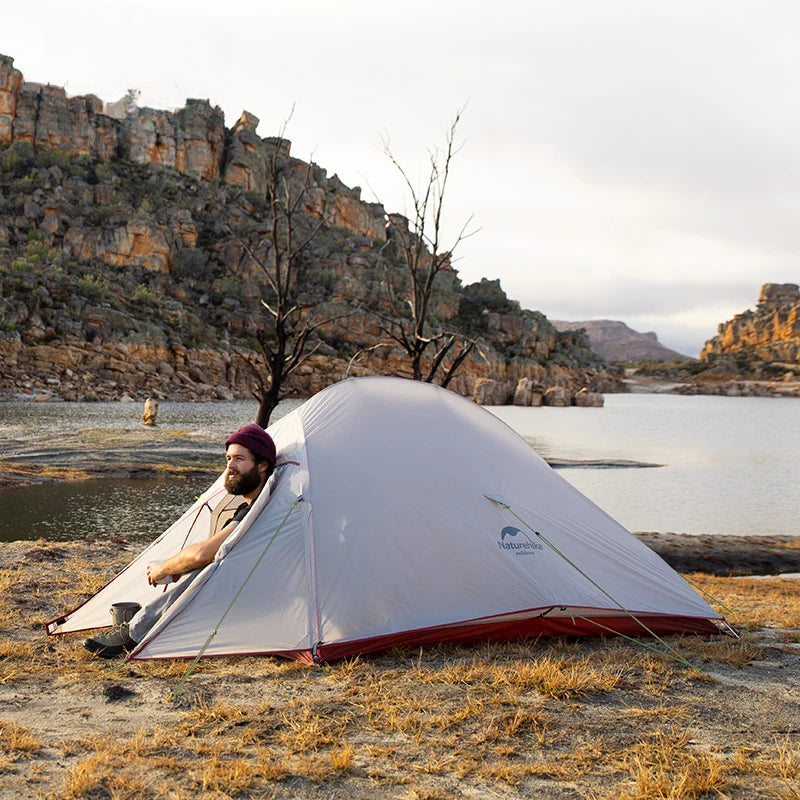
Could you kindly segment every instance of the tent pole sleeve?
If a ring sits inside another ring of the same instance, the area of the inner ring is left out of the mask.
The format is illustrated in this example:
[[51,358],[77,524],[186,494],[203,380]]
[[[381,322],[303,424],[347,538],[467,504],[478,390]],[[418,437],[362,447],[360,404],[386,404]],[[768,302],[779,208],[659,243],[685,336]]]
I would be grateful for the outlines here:
[[189,677],[217,633],[219,628],[238,599],[247,584],[292,512],[302,500],[302,496],[295,499],[266,545],[245,579],[198,653],[189,666],[175,689],[168,696],[167,700],[171,700],[177,697]]

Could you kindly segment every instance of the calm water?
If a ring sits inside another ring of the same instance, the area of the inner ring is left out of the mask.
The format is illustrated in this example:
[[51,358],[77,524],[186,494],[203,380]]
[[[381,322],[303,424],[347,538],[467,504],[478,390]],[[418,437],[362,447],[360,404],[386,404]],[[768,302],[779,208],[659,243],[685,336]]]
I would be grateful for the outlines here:
[[[694,397],[635,394],[607,396],[603,409],[494,407],[489,409],[527,438],[545,459],[620,460],[662,464],[657,468],[561,468],[559,473],[630,530],[697,533],[799,536],[800,484],[800,401],[787,399]],[[0,540],[47,538],[68,539],[94,533],[155,536],[189,506],[208,481],[104,480],[0,490]],[[3,436],[24,437],[26,433],[95,427],[140,428],[140,403],[70,404],[0,403],[0,452]],[[158,421],[161,427],[215,432],[222,441],[229,431],[254,419],[256,406],[251,402],[201,404],[161,402]],[[281,405],[275,418],[297,406],[297,400]]]
[[757,398],[687,397],[659,394],[607,395],[603,409],[529,409],[506,407],[491,410],[525,436],[545,458],[585,459],[619,459],[662,464],[658,469],[562,469],[559,473],[630,530],[745,535],[784,535],[800,537],[800,402],[792,398]]

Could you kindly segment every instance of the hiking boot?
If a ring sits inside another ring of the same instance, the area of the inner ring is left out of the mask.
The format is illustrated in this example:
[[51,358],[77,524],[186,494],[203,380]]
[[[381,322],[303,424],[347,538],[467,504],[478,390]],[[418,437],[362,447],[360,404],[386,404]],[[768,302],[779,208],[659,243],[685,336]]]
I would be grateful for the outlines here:
[[108,633],[88,638],[82,643],[85,648],[103,658],[113,658],[128,652],[135,648],[137,644],[130,636],[128,623],[122,623],[112,627]]
[[130,651],[136,647],[137,642],[130,637],[129,630],[129,622],[135,614],[142,607],[137,603],[116,603],[111,606],[110,612],[112,617],[112,628],[108,633],[102,634],[84,640],[83,647],[103,658],[113,658]]

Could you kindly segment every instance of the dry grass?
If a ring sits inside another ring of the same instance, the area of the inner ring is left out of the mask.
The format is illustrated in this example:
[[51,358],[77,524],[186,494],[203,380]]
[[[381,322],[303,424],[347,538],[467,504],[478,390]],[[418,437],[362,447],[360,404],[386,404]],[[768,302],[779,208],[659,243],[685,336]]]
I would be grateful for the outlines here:
[[[21,563],[0,568],[0,776],[20,797],[61,798],[325,798],[359,800],[376,798],[577,797],[626,800],[769,797],[800,800],[800,747],[788,728],[800,729],[795,688],[800,605],[787,579],[751,580],[694,576],[707,590],[738,610],[743,640],[718,637],[672,637],[669,642],[699,669],[623,640],[542,640],[470,647],[436,647],[350,660],[320,670],[266,658],[203,660],[175,702],[164,702],[186,670],[186,662],[133,662],[116,671],[84,651],[73,636],[39,641],[31,620],[49,618],[97,588],[126,556],[114,545],[96,552],[94,565],[87,568],[80,546],[36,544]],[[762,685],[777,686],[775,705]],[[80,572],[81,581],[64,578]]]
[[0,472],[4,477],[5,482],[12,485],[26,485],[39,482],[44,478],[60,481],[85,480],[98,477],[85,470],[65,467],[37,465],[19,462],[0,460]]
[[800,641],[800,597],[797,580],[778,576],[765,578],[722,578],[703,575],[691,575],[692,581],[702,587],[704,591],[722,603],[734,612],[728,615],[730,623],[746,631],[764,628],[794,629],[797,633],[796,641]]
[[725,766],[712,754],[691,746],[691,738],[687,732],[671,729],[653,733],[634,746],[626,759],[626,765],[631,777],[631,786],[624,786],[621,792],[615,796],[623,800],[643,800],[647,798],[662,800],[680,800],[705,797],[711,794],[722,794],[728,785]]

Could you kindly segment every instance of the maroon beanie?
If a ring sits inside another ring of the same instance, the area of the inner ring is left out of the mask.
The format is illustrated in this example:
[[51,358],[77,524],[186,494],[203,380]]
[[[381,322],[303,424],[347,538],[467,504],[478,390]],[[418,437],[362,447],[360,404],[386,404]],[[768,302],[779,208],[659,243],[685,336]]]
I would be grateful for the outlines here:
[[273,467],[276,461],[276,447],[272,439],[263,428],[255,424],[248,424],[231,434],[225,441],[225,448],[234,443],[244,446],[259,458],[266,459]]

